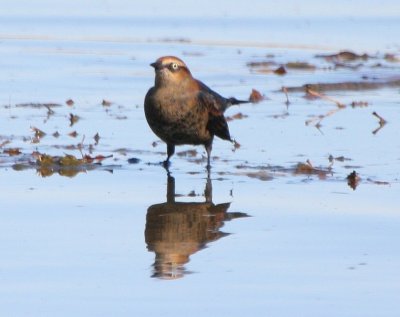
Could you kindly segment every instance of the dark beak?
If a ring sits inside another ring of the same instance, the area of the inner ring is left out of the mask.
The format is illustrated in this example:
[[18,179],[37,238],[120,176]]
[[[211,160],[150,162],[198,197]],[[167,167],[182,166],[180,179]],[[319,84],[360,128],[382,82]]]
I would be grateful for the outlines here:
[[153,62],[155,63],[151,63],[150,66],[151,66],[156,70],[160,69],[161,67],[161,63],[157,62]]

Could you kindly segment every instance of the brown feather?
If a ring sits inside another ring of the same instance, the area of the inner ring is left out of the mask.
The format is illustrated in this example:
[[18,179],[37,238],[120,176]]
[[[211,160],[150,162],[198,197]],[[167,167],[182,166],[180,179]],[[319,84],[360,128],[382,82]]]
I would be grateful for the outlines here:
[[153,132],[167,144],[167,164],[174,151],[174,146],[185,144],[204,145],[206,149],[209,167],[213,139],[215,135],[224,140],[232,141],[227,122],[224,116],[224,111],[232,105],[239,104],[245,102],[236,99],[223,97],[200,81],[194,78],[186,65],[181,59],[171,56],[163,56],[150,65],[155,68],[155,84],[147,93],[144,106],[146,118]]

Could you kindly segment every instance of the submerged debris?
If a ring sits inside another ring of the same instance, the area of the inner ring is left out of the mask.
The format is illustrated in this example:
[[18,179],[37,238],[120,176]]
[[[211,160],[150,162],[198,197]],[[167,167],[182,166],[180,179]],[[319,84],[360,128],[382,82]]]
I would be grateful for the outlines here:
[[19,103],[21,104],[16,104],[15,107],[32,108],[48,108],[46,109],[57,107],[62,107],[62,105],[61,104],[53,103]]
[[334,157],[333,155],[329,155],[328,159],[330,163],[333,163],[334,161],[343,162],[347,161],[351,161],[352,159],[344,157],[345,156]]
[[390,182],[384,181],[380,181],[374,180],[370,178],[368,178],[367,181],[373,184],[378,185],[390,185]]
[[247,176],[251,178],[255,178],[258,179],[262,181],[268,181],[273,180],[273,176],[268,173],[268,172],[264,170],[259,170],[261,171],[254,172],[250,172],[246,173],[246,177]]
[[21,152],[20,148],[7,148],[9,149],[5,149],[4,148],[3,153],[10,155],[8,156],[17,156],[21,154]]
[[326,169],[324,168],[315,168],[308,159],[305,163],[299,162],[295,168],[294,173],[296,175],[316,175],[321,179],[325,179],[329,173],[330,174],[332,172],[330,167]]
[[285,64],[285,66],[287,69],[300,70],[305,70],[312,71],[316,70],[317,67],[314,65],[310,64],[306,62],[289,62]]
[[367,54],[362,54],[360,55],[356,53],[349,51],[341,51],[338,53],[326,55],[316,55],[317,58],[322,58],[328,61],[332,61],[336,62],[340,61],[341,62],[346,62],[353,61],[362,60],[364,61],[373,58]]
[[248,115],[246,115],[240,112],[236,113],[235,115],[229,116],[226,117],[226,121],[230,121],[243,119],[248,117]]
[[177,156],[182,157],[195,157],[197,154],[197,150],[193,149],[189,150],[187,150],[178,152],[177,155]]
[[384,59],[389,62],[396,63],[400,62],[400,58],[399,56],[394,54],[388,54],[390,53],[386,54],[385,53]]
[[263,61],[259,62],[251,62],[247,63],[247,66],[251,68],[266,67],[275,66],[276,64],[275,62],[267,61]]
[[288,92],[301,92],[306,91],[309,89],[319,92],[334,91],[348,91],[355,90],[353,91],[366,90],[370,90],[379,89],[387,87],[393,87],[395,88],[400,87],[400,79],[390,79],[392,80],[373,81],[349,82],[327,83],[303,84],[305,85],[294,87],[287,87]]
[[46,154],[39,153],[35,153],[36,160],[35,164],[37,171],[40,176],[45,177],[50,176],[56,173],[62,176],[73,177],[79,173],[84,172],[95,169],[96,167],[101,166],[100,162],[107,158],[113,157],[111,156],[105,156],[99,155],[95,157],[92,157],[88,155],[84,155],[82,158],[78,158],[72,155],[68,154],[61,156],[53,156]]
[[366,101],[353,101],[351,104],[351,105],[353,108],[360,107],[368,107],[369,105],[370,104]]
[[307,62],[288,62],[284,64],[280,64],[274,61],[262,61],[258,62],[250,62],[246,65],[251,69],[255,70],[256,72],[263,73],[274,73],[278,75],[283,75],[287,73],[287,69],[294,70],[298,70],[313,71],[318,68],[314,65],[310,64]]
[[105,156],[101,155],[94,156],[84,155],[80,158],[70,154],[67,154],[63,156],[55,156],[38,152],[34,152],[29,154],[24,153],[20,153],[17,159],[14,159],[13,162],[6,161],[7,166],[12,166],[13,170],[20,171],[31,169],[35,169],[40,176],[47,177],[56,174],[69,177],[73,177],[80,173],[85,173],[92,170],[102,170],[111,171],[120,166],[110,165],[102,165],[103,160],[113,157],[112,155]]
[[273,67],[276,67],[277,65],[275,62],[271,61],[262,61],[260,62],[251,62],[247,63],[247,65],[250,69],[250,70],[254,71],[258,73],[272,73],[273,71]]

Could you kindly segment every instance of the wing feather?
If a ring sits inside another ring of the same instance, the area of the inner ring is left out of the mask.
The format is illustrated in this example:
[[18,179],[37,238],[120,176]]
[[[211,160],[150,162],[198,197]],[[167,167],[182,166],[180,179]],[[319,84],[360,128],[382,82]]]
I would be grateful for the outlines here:
[[220,109],[221,109],[220,98],[224,98],[220,96],[216,96],[208,92],[201,91],[198,95],[198,101],[201,105],[207,109],[209,117],[208,119],[207,128],[210,132],[210,133],[219,137],[224,140],[231,141],[231,138],[228,125],[223,113]]

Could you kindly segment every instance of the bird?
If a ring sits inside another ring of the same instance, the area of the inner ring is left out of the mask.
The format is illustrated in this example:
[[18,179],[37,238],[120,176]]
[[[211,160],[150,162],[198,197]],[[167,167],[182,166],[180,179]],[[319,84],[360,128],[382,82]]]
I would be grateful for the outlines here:
[[167,170],[175,150],[175,146],[187,144],[204,146],[207,154],[207,170],[211,168],[210,160],[213,140],[215,136],[233,143],[224,113],[229,106],[250,102],[243,100],[239,100],[233,97],[227,99],[211,89],[202,82],[193,77],[188,67],[180,58],[173,56],[162,56],[149,65],[155,69],[155,79],[154,86],[149,89],[145,97],[144,104],[145,117],[151,129],[167,146],[167,157],[163,164]]

